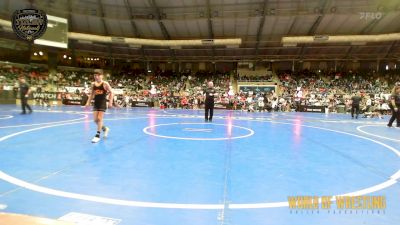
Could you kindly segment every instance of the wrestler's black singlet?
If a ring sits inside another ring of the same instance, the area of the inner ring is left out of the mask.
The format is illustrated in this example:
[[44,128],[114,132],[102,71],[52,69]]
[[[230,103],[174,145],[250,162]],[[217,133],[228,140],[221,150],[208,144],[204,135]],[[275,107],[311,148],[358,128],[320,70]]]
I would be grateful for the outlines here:
[[106,111],[107,107],[107,91],[104,87],[104,82],[102,82],[99,86],[93,85],[94,99],[94,111]]

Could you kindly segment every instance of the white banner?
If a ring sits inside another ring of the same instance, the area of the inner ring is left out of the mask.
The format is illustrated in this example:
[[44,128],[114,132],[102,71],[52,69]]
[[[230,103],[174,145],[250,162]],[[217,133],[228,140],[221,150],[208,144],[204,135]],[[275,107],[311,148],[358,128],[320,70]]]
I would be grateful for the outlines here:
[[[82,93],[85,89],[85,87],[65,87],[64,90],[66,90],[70,93],[74,93],[77,91],[75,90],[79,90]],[[116,95],[122,95],[124,93],[123,89],[118,88],[114,88],[116,89],[113,89],[113,93]]]
[[119,89],[115,88],[117,89],[113,89],[113,93],[116,95],[123,95],[124,92],[123,89]]
[[3,86],[3,90],[13,90],[14,86]]
[[85,87],[65,87],[64,90],[66,90],[70,93],[75,93],[77,89],[78,90],[81,92],[85,90]]

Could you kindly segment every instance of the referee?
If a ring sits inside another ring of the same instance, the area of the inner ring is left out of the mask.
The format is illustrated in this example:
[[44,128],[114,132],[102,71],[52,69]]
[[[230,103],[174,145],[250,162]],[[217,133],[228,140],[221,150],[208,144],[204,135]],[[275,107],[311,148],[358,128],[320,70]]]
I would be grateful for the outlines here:
[[25,77],[21,76],[20,78],[19,76],[19,81],[20,95],[22,111],[21,114],[26,114],[26,107],[29,111],[29,113],[32,113],[32,110],[28,103],[28,99],[30,91],[30,87],[29,86],[26,82]]
[[387,126],[391,128],[393,123],[396,119],[397,127],[400,127],[400,110],[399,112],[400,104],[400,86],[396,84],[397,85],[393,88],[391,97],[390,102],[390,108],[392,112],[392,115]]
[[213,86],[213,82],[211,80],[209,83],[208,81],[208,86],[204,93],[205,97],[205,122],[212,122],[213,113],[214,107],[214,100],[215,90]]
[[360,109],[360,103],[362,99],[358,91],[351,99],[352,101],[351,116],[353,120],[354,116],[354,113],[356,113],[356,117],[354,118],[358,119],[358,117]]

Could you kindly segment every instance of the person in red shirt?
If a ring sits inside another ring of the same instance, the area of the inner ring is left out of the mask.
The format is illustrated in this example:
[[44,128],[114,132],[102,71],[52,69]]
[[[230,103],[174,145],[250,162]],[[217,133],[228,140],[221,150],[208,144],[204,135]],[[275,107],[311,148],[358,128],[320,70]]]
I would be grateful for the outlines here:
[[188,101],[186,97],[183,97],[181,100],[181,106],[182,108],[186,108],[187,110],[188,106]]

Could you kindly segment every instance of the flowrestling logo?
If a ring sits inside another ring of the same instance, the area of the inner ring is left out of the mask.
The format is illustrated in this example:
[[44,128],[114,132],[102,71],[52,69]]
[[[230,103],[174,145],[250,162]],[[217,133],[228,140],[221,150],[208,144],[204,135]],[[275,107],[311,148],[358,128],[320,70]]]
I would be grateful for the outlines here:
[[47,17],[45,12],[41,10],[33,9],[24,9],[20,10],[16,10],[13,14],[12,19],[12,26],[14,31],[19,38],[29,41],[32,41],[39,38],[43,35],[47,28]]

